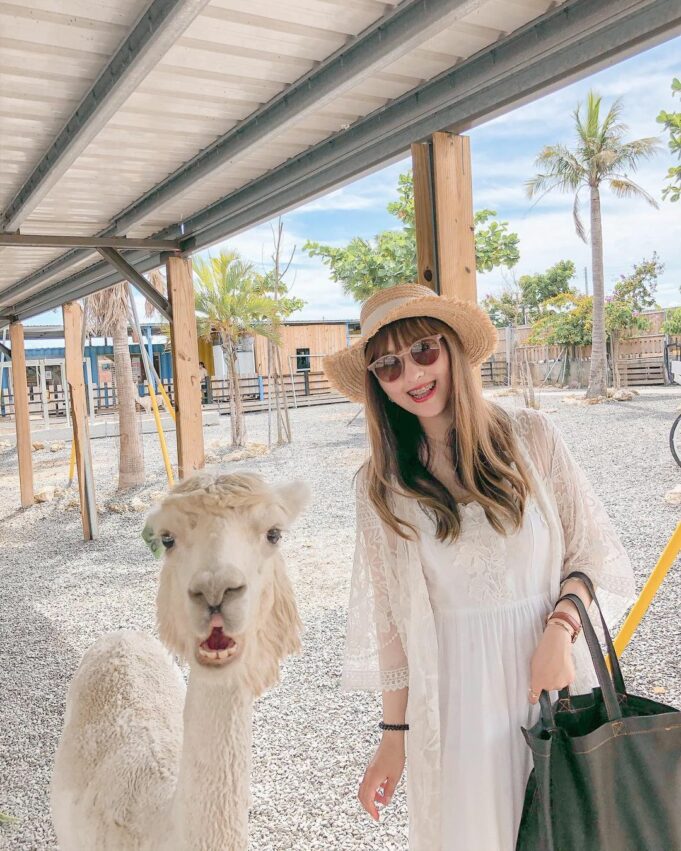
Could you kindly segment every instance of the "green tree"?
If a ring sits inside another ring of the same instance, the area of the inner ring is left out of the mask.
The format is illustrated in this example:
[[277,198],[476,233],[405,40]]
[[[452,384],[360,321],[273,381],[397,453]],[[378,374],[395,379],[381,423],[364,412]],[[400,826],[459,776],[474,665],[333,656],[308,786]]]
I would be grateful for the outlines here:
[[561,260],[542,273],[531,275],[522,275],[518,282],[520,287],[522,303],[527,307],[528,315],[530,322],[541,313],[544,302],[564,293],[570,293],[574,290],[570,283],[575,278],[576,270],[572,260]]
[[665,334],[672,336],[681,336],[681,307],[668,311],[666,319],[662,326],[662,329]]
[[[376,290],[415,280],[417,276],[414,195],[412,171],[398,176],[398,200],[388,203],[387,211],[397,217],[403,225],[402,229],[382,231],[371,240],[355,237],[344,247],[340,248],[311,241],[306,242],[302,248],[312,257],[317,256],[330,268],[332,281],[341,282],[344,292],[362,303]],[[511,268],[519,260],[518,235],[508,232],[508,223],[495,221],[496,211],[486,209],[477,212],[474,217],[476,252],[476,266],[479,271],[489,271],[501,265]]]
[[237,365],[237,343],[246,336],[260,335],[269,339],[275,335],[274,323],[279,309],[273,299],[261,291],[253,266],[246,262],[235,251],[223,251],[217,256],[195,257],[193,261],[194,282],[198,332],[202,338],[211,339],[214,334],[219,338],[228,368],[230,389],[230,411],[232,446],[239,447],[245,445],[246,431],[243,404],[239,390],[239,379]]
[[620,198],[628,199],[639,198],[656,207],[655,199],[627,175],[637,170],[639,162],[654,155],[660,147],[656,138],[644,138],[632,141],[624,141],[628,129],[621,119],[622,103],[617,99],[605,115],[601,116],[601,97],[589,91],[584,115],[580,104],[573,113],[576,135],[576,143],[573,150],[562,144],[546,146],[537,157],[536,164],[541,171],[526,183],[528,195],[532,197],[555,190],[574,193],[573,217],[577,235],[586,242],[586,232],[580,216],[580,194],[585,189],[589,195],[593,292],[592,351],[587,397],[605,396],[607,387],[606,339],[601,202],[601,188],[604,183]]
[[518,284],[510,286],[506,286],[498,296],[489,294],[481,301],[481,307],[485,310],[496,327],[500,328],[525,324],[526,308],[523,304]]
[[[681,161],[681,112],[668,112],[661,110],[656,119],[669,134],[668,147],[672,155]],[[681,197],[681,165],[670,167],[666,176],[668,183],[662,193],[663,198],[668,198],[673,202],[679,201]],[[674,78],[671,86],[673,96],[681,94],[681,80]]]
[[561,260],[542,273],[521,276],[517,282],[505,287],[498,296],[488,295],[482,302],[482,306],[497,327],[524,324],[535,321],[545,308],[545,302],[562,293],[572,293],[573,289],[570,284],[575,275],[575,267],[573,261]]
[[528,342],[533,345],[555,345],[568,346],[577,345],[581,346],[590,344],[592,340],[592,297],[573,292],[558,294],[544,303],[545,310],[539,318],[533,323]]
[[659,275],[663,273],[665,267],[660,261],[655,251],[650,260],[644,259],[639,263],[635,265],[633,271],[628,275],[621,275],[619,280],[615,285],[613,293],[615,299],[629,303],[635,311],[640,311],[651,308],[656,306],[655,294]]
[[273,269],[264,274],[257,274],[255,278],[255,291],[259,294],[264,295],[277,301],[276,320],[280,323],[305,306],[307,302],[299,298],[290,296],[287,284],[282,280],[282,276],[277,277],[277,272]]

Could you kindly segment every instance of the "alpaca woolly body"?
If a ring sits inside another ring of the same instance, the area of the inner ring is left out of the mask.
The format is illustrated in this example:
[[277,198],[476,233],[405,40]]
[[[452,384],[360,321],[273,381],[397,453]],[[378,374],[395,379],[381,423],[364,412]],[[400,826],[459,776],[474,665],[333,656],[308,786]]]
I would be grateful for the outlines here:
[[140,851],[173,795],[181,758],[185,685],[179,669],[166,649],[152,636],[129,629],[101,637],[85,654],[69,688],[64,729],[55,764],[52,797],[52,813],[61,851]]
[[[148,520],[149,539],[171,549],[165,554],[157,597],[158,626],[162,643],[147,634],[125,630],[102,637],[86,652],[68,690],[65,720],[52,780],[51,806],[60,851],[247,851],[253,700],[278,681],[280,660],[299,648],[300,623],[292,591],[273,533],[295,517],[308,497],[306,489],[297,484],[271,489],[258,476],[201,474],[178,485]],[[187,687],[168,649],[188,662],[190,670]]]

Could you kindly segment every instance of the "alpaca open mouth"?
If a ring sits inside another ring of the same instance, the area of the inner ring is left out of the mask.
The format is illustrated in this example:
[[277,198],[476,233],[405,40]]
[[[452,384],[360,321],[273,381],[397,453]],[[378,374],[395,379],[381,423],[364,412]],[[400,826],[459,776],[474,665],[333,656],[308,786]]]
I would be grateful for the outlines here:
[[209,637],[199,644],[197,655],[198,661],[203,664],[214,665],[224,665],[235,658],[240,648],[236,641],[230,636],[225,633],[222,628],[218,626],[214,626]]

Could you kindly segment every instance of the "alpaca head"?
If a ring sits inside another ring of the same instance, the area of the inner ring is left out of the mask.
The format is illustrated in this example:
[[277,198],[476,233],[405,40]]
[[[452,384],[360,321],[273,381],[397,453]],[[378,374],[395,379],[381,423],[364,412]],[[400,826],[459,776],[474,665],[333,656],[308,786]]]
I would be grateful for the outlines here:
[[279,546],[281,535],[308,501],[308,488],[300,482],[270,488],[257,474],[214,475],[202,472],[178,484],[149,515],[144,535],[153,547],[162,547],[164,561],[161,572],[157,600],[158,634],[171,651],[187,661],[194,672],[215,679],[222,677],[237,678],[257,695],[278,681],[280,660],[299,649],[300,622]]

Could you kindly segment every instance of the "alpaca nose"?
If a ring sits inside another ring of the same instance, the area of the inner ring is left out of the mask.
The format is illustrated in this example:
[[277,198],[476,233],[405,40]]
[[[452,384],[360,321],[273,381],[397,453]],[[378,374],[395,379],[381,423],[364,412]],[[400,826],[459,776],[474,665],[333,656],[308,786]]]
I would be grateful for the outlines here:
[[195,601],[206,606],[210,614],[218,613],[225,602],[234,600],[243,596],[246,590],[246,584],[243,575],[237,571],[231,571],[227,574],[215,574],[206,570],[194,578],[188,589],[189,596]]

